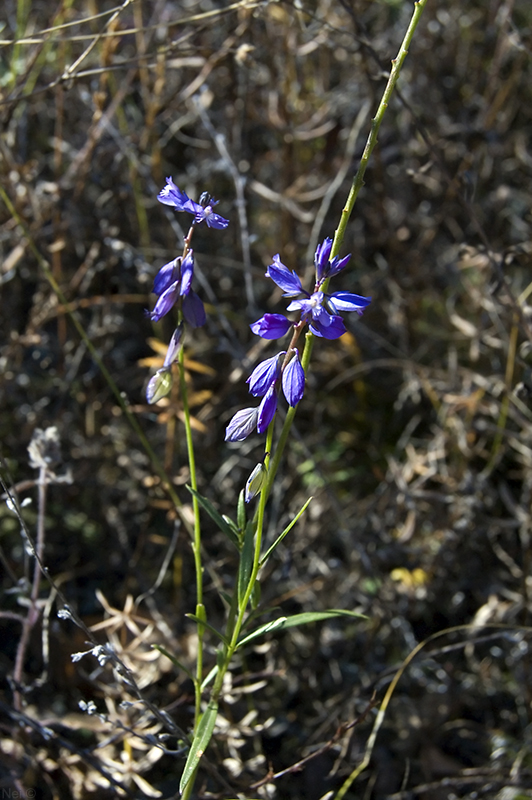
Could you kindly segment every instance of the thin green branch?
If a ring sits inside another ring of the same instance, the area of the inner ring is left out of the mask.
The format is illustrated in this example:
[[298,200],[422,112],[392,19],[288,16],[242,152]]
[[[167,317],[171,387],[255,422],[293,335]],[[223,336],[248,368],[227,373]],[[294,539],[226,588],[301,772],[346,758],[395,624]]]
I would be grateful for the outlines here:
[[[190,484],[195,493],[197,493],[197,478],[194,447],[193,440],[184,364],[184,347],[180,347],[179,356],[180,393],[183,409],[190,477]],[[201,533],[200,510],[197,494],[193,494],[192,499],[194,522],[194,529],[192,545],[194,559],[196,579],[196,615],[201,618],[205,618],[205,609],[203,605],[203,571],[201,555]],[[201,714],[201,688],[203,668],[203,639],[205,628],[202,624],[197,624],[198,641],[196,665],[195,696],[195,730],[199,722]]]
[[412,18],[399,50],[397,57],[392,60],[392,67],[386,87],[374,118],[358,169],[353,180],[352,186],[340,218],[340,222],[336,230],[331,251],[331,258],[338,254],[341,248],[348,223],[360,190],[364,184],[364,177],[370,157],[377,142],[379,130],[408,52],[411,42],[420,19],[428,0],[418,0],[414,4],[414,10]]

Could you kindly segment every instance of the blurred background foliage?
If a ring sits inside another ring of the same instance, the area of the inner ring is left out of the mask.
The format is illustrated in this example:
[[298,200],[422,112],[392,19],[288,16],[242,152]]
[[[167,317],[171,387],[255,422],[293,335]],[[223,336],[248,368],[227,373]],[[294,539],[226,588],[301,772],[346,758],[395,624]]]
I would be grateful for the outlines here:
[[[371,697],[380,700],[396,669],[419,641],[457,625],[423,650],[398,683],[368,768],[347,796],[355,798],[531,797],[530,526],[532,475],[531,177],[532,173],[532,10],[528,0],[429,0],[384,124],[343,247],[353,258],[335,287],[373,296],[370,308],[339,342],[318,341],[291,448],[270,505],[268,535],[273,539],[310,494],[315,499],[264,574],[262,605],[290,613],[336,606],[366,613],[364,624],[327,623],[288,632],[256,646],[236,665],[198,797],[319,798],[336,789],[362,758],[372,725]],[[264,271],[275,253],[310,282],[316,242],[333,234],[393,59],[413,11],[404,0],[307,0],[222,3],[213,0],[126,0],[122,6],[91,0],[5,0],[0,25],[0,281],[0,435],[5,479],[33,504],[23,510],[30,531],[36,526],[35,473],[28,464],[27,447],[35,430],[56,426],[72,481],[48,488],[45,563],[88,626],[115,645],[155,703],[188,729],[193,694],[187,677],[150,646],[158,642],[190,667],[194,654],[194,628],[183,615],[194,608],[192,557],[185,530],[173,541],[176,513],[156,471],[92,356],[68,317],[75,313],[187,505],[186,451],[177,393],[149,408],[143,391],[173,329],[171,320],[152,325],[145,315],[155,271],[179,252],[185,221],[155,199],[169,174],[193,199],[209,190],[232,225],[223,233],[200,228],[194,238],[199,290],[208,305],[208,325],[187,338],[186,355],[202,490],[223,513],[232,513],[238,493],[262,453],[260,436],[235,447],[222,444],[225,424],[248,401],[245,379],[256,362],[275,351],[250,333],[248,325],[265,311],[284,310]],[[149,744],[154,721],[140,709],[119,707],[128,689],[108,670],[69,660],[85,646],[82,632],[54,615],[48,586],[41,586],[48,654],[36,625],[24,664],[24,720],[12,709],[12,681],[21,624],[11,616],[26,605],[28,560],[15,516],[3,505],[0,510],[2,577],[0,786],[38,787],[42,797],[116,797],[119,782],[133,797],[176,796],[181,760]],[[226,541],[205,518],[208,617],[214,626],[222,621],[220,591],[232,585],[235,563]],[[149,601],[132,603],[157,581],[166,554],[170,563]],[[93,701],[106,720],[81,713],[78,701]],[[317,750],[304,769],[272,777]],[[61,288],[67,305],[52,290],[43,261]],[[362,720],[334,740],[339,724]]]

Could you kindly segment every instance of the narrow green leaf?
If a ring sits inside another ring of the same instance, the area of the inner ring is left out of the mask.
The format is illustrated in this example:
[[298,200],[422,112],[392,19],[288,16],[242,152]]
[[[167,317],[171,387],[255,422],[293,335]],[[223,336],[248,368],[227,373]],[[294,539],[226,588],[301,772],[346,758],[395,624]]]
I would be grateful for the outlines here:
[[282,541],[291,530],[299,519],[305,511],[313,498],[312,495],[306,502],[299,512],[265,553],[260,562],[261,568],[266,562],[271,554]]
[[[213,681],[217,674],[219,669],[218,664],[212,668],[208,674],[204,679],[201,685],[201,691],[203,692],[208,685]],[[217,653],[218,656],[218,650]]]
[[215,628],[209,623],[196,615],[188,612],[185,616],[190,619],[194,621],[199,625],[203,626],[209,630],[213,633],[227,646],[229,646],[229,643],[222,633]]
[[252,590],[251,598],[251,605],[254,612],[258,607],[260,603],[261,597],[261,590],[260,581],[256,580]]
[[246,525],[246,518],[245,497],[243,489],[239,495],[238,501],[237,512],[237,520],[239,529],[242,533],[245,529]]
[[290,617],[282,617],[276,620],[261,626],[238,642],[237,648],[268,632],[275,630],[282,630],[293,627],[333,618],[344,617],[362,619],[368,619],[365,615],[345,610],[333,609],[327,611],[315,612],[307,612],[294,615]]
[[282,617],[275,620],[264,624],[238,642],[237,648],[266,633],[283,628],[286,621],[287,621],[287,617]]
[[[206,623],[207,619],[205,604],[199,602],[196,606],[196,618],[200,620],[204,623]],[[205,625],[198,625],[198,636],[201,637],[203,636]]]
[[227,515],[223,514],[222,518],[233,531],[238,538],[239,531],[238,527],[234,521]]
[[230,594],[223,590],[219,589],[218,592],[222,600],[227,606],[229,609],[230,607],[232,598]]
[[254,554],[254,544],[255,532],[253,522],[249,521],[246,526],[244,540],[240,556],[239,570],[238,575],[238,598],[240,608],[248,586],[250,577],[252,571]]
[[193,496],[197,499],[199,503],[209,515],[219,528],[239,550],[240,549],[238,537],[231,526],[224,519],[221,514],[217,511],[209,500],[200,494],[191,487],[187,485],[186,487]]
[[151,644],[152,648],[155,649],[168,658],[175,666],[181,670],[194,682],[194,677],[192,673],[174,656],[162,646],[155,644]]
[[194,774],[199,762],[205,751],[210,741],[216,722],[218,711],[218,705],[215,701],[210,701],[199,722],[196,733],[189,752],[180,783],[180,793],[182,794]]

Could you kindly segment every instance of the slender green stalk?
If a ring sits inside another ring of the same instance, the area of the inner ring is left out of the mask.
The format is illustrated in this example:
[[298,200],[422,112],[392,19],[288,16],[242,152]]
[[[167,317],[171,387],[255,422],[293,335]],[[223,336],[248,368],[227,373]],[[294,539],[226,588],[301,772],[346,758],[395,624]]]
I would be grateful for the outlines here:
[[341,215],[340,222],[336,230],[331,251],[331,258],[339,253],[350,217],[360,190],[364,184],[364,177],[369,160],[377,141],[380,127],[403,65],[407,55],[409,47],[420,19],[428,0],[418,0],[414,4],[414,12],[396,58],[392,60],[392,67],[385,90],[373,121],[363,154],[344,208]]
[[[183,408],[188,458],[190,474],[190,484],[193,490],[197,493],[197,477],[193,439],[188,400],[188,391],[186,383],[184,363],[184,348],[181,347],[178,360],[180,380],[180,391]],[[201,533],[200,508],[197,496],[193,495],[192,499],[194,522],[194,529],[192,547],[194,558],[196,581],[196,617],[205,618],[205,609],[203,603],[203,570],[201,556]],[[195,697],[195,728],[197,727],[201,713],[201,688],[203,668],[203,646],[204,626],[197,624],[198,644],[196,664]]]
[[13,88],[16,84],[21,56],[21,46],[16,40],[23,39],[28,19],[30,7],[28,0],[18,0],[16,14],[16,29],[15,42],[12,53],[11,68],[11,84]]
[[[230,643],[224,654],[223,663],[217,673],[212,692],[211,699],[217,701],[222,688],[224,676],[230,664],[238,643],[248,604],[256,581],[260,566],[265,510],[267,496],[261,491],[256,518],[255,544],[253,565],[247,588],[239,608],[237,618],[233,629]],[[272,420],[267,432],[264,464],[265,468],[269,469],[270,455],[273,439],[274,424]]]

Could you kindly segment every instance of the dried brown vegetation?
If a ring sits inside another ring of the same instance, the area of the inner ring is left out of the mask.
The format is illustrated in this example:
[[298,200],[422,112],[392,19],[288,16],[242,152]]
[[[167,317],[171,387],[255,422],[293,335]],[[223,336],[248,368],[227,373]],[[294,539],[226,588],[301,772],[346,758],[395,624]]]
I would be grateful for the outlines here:
[[[353,798],[519,798],[532,796],[531,549],[532,435],[531,197],[532,159],[532,11],[528,0],[429,0],[378,141],[343,247],[354,254],[342,288],[374,297],[370,309],[340,342],[318,342],[295,436],[268,513],[272,539],[311,493],[315,499],[263,579],[263,605],[288,613],[334,606],[366,613],[368,622],[323,624],[282,634],[251,649],[234,670],[197,796],[317,799],[338,788],[364,756],[378,704],[404,658],[432,635],[397,683],[367,769],[345,796]],[[149,408],[143,399],[149,366],[156,366],[171,323],[153,325],[144,317],[155,269],[177,253],[181,219],[154,199],[168,174],[194,198],[208,189],[232,225],[217,237],[198,230],[195,249],[209,322],[186,346],[202,491],[227,514],[261,451],[257,436],[234,448],[222,445],[225,423],[246,400],[245,378],[262,350],[247,326],[262,312],[281,310],[263,275],[274,253],[299,272],[309,267],[317,241],[333,233],[374,112],[413,6],[400,0],[318,0],[217,3],[212,0],[133,0],[115,8],[110,2],[5,0],[0,33],[0,282],[0,433],[4,479],[33,504],[22,509],[31,534],[39,527],[36,490],[26,450],[36,428],[57,427],[70,482],[50,483],[42,529],[44,561],[72,606],[101,643],[110,641],[151,702],[188,731],[192,683],[153,644],[162,646],[190,668],[194,657],[194,628],[183,615],[194,608],[193,568],[187,534],[174,535],[175,512],[156,470],[96,362],[100,357],[186,504],[186,452],[177,395]],[[56,619],[54,594],[43,577],[32,601],[33,569],[12,511],[0,507],[2,575],[0,728],[0,789],[36,790],[42,798],[175,797],[183,759],[177,734],[156,746],[164,724],[143,707],[110,664],[100,667],[90,655],[73,665],[70,653],[86,649],[86,635],[71,622]],[[231,582],[235,566],[225,540],[206,518],[207,602],[212,625],[224,614],[218,591]],[[96,350],[91,353],[69,316],[78,319]],[[102,718],[79,711],[78,701],[94,703]],[[318,755],[297,769],[287,769],[315,751]],[[33,602],[38,613],[30,626],[26,615]],[[21,661],[21,629],[29,633]]]

